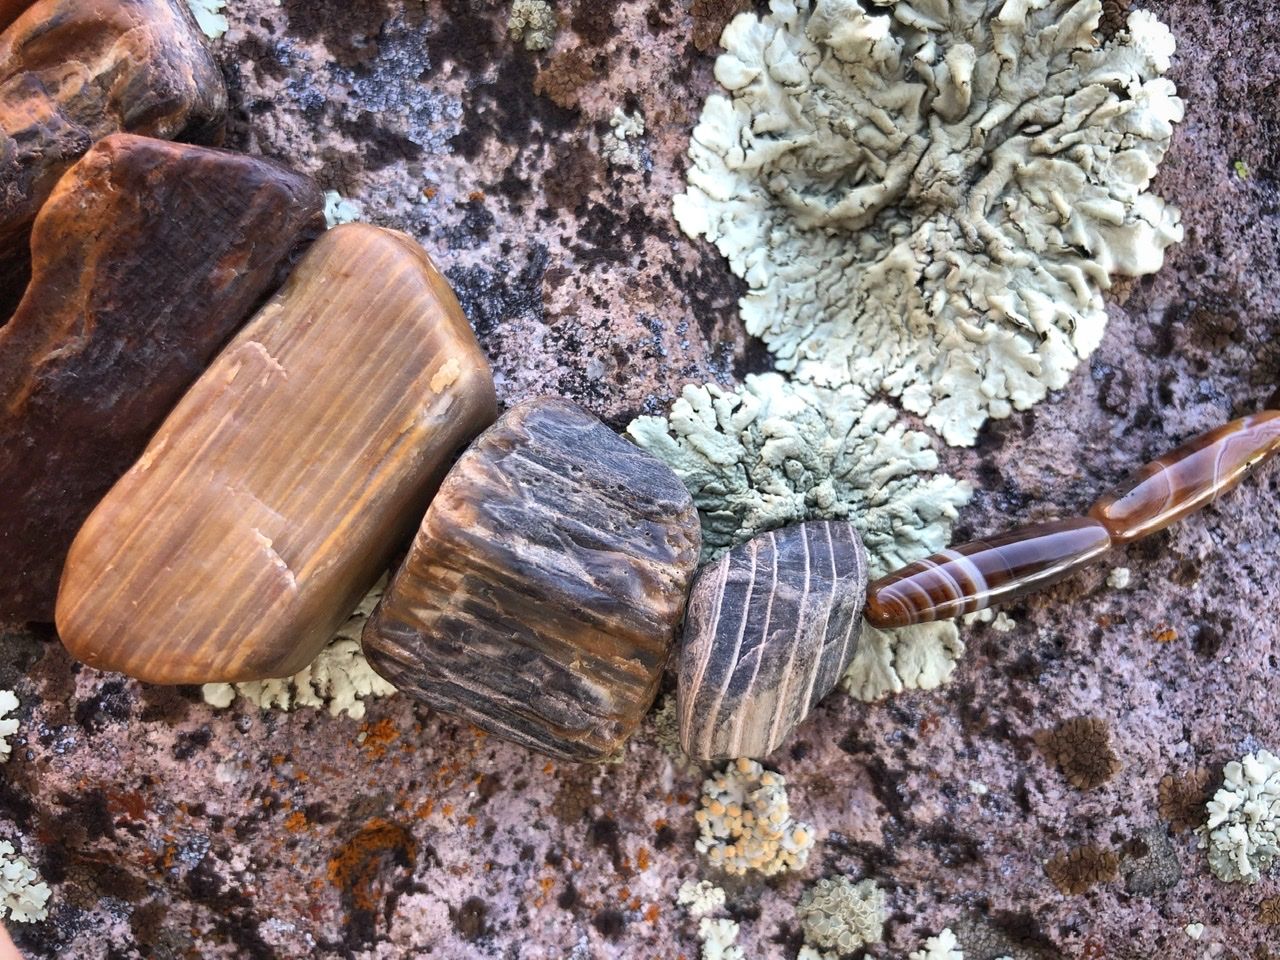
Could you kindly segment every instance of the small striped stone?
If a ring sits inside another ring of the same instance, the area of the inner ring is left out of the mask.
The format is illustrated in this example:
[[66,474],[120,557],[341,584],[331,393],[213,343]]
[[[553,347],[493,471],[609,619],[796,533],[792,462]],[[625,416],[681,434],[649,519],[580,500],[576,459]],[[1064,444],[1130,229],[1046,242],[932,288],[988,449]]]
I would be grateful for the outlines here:
[[138,460],[95,509],[71,546],[57,601],[56,620],[60,637],[73,655],[90,665],[156,683],[232,682],[290,676],[312,661],[408,540],[455,453],[497,416],[492,374],[457,301],[421,246],[403,233],[350,223],[318,238],[280,291],[228,345],[176,406]]
[[866,618],[873,626],[884,629],[952,618],[1007,601],[1065,579],[1109,549],[1112,543],[1106,527],[1095,519],[1080,517],[1025,526],[991,539],[974,541],[943,551],[909,565],[877,581],[868,588]]
[[847,521],[810,521],[765,534],[732,549],[700,572],[691,595],[680,657],[678,696],[681,742],[686,753],[698,760],[764,756],[775,750],[837,682],[855,653],[867,580],[866,555],[857,530]]
[[652,703],[682,615],[701,544],[699,521],[689,493],[667,466],[620,437],[587,412],[565,400],[544,397],[515,406],[473,444],[449,474],[430,507],[409,554],[365,628],[362,644],[372,666],[402,691],[504,738],[567,761],[599,760],[614,754],[632,732]]
[[1126,482],[1101,497],[1090,510],[1090,515],[1106,525],[1114,543],[1125,544],[1158,531],[1212,502],[1219,496],[1235,488],[1251,470],[1274,456],[1280,449],[1280,411],[1272,409],[1237,419],[1198,436],[1140,469]]

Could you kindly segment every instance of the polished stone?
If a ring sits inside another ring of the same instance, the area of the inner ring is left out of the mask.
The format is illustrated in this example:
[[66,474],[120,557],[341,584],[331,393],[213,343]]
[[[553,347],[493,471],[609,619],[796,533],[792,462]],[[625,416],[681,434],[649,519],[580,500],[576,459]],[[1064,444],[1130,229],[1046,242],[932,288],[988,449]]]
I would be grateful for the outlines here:
[[359,223],[333,229],[317,240],[281,290],[225,349],[175,408],[140,458],[94,511],[71,548],[58,600],[56,626],[69,651],[88,664],[156,683],[232,682],[292,675],[312,660],[407,542],[456,452],[495,418],[498,409],[490,369],[450,289],[419,244],[403,234]]
[[407,559],[365,628],[363,646],[372,666],[403,691],[504,738],[565,760],[598,760],[613,754],[630,736],[653,701],[683,610],[701,545],[699,522],[688,491],[664,464],[618,436],[590,414],[566,400],[542,398],[515,406],[478,440],[451,471],[424,520]]
[[855,654],[867,581],[867,562],[859,534],[850,522],[810,521],[765,534],[732,549],[699,573],[690,597],[680,655],[678,700],[681,740],[684,750],[696,760],[766,756],[778,747],[837,682]]
[[222,133],[227,102],[224,80],[184,0],[39,0],[0,36],[0,257],[7,259],[25,246],[35,215],[63,173],[100,139],[114,132],[128,132],[160,138],[215,142]]
[[296,254],[323,229],[321,191],[309,178],[259,158],[128,135],[115,135],[100,142],[65,175],[42,210],[34,229],[35,279],[11,322],[0,330],[0,620],[50,620],[66,550],[90,511],[140,454],[161,422],[225,343],[282,280]]

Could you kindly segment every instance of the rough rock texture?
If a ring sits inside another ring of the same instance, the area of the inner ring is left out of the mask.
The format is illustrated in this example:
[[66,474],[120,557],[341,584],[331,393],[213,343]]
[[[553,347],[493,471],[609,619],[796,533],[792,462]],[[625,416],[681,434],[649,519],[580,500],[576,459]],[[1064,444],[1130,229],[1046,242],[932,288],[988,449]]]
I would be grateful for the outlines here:
[[[1204,960],[1250,960],[1277,935],[1258,918],[1277,876],[1249,890],[1214,879],[1192,833],[1169,836],[1182,879],[1130,894],[1122,877],[1151,829],[1169,834],[1159,807],[1161,778],[1222,765],[1260,747],[1279,721],[1273,687],[1280,649],[1273,616],[1280,549],[1280,467],[1269,465],[1205,511],[1113,557],[1133,575],[1127,590],[1106,587],[1106,564],[1009,609],[1015,628],[961,627],[967,650],[950,685],[869,705],[830,695],[766,765],[786,775],[792,814],[819,834],[806,869],[769,881],[712,877],[699,863],[693,814],[704,773],[670,758],[648,720],[617,766],[558,765],[395,696],[371,705],[365,719],[204,707],[193,691],[153,688],[74,666],[47,633],[9,632],[0,642],[0,688],[17,690],[25,720],[0,780],[0,837],[13,840],[52,886],[51,920],[16,931],[30,957],[175,956],[384,960],[419,954],[465,960],[696,957],[698,922],[674,903],[684,879],[719,879],[748,957],[792,960],[801,945],[795,905],[815,878],[843,874],[877,880],[889,912],[877,960],[901,959],[950,926],[972,960]],[[667,211],[681,188],[690,127],[713,84],[712,59],[694,52],[684,4],[630,0],[612,7],[612,29],[601,42],[563,26],[550,57],[577,43],[603,64],[572,113],[531,92],[543,58],[505,40],[506,4],[239,0],[218,53],[233,82],[235,142],[287,160],[363,203],[371,220],[408,229],[432,246],[492,360],[504,402],[561,392],[621,427],[639,413],[665,414],[684,382],[731,382],[768,361],[738,333],[735,280],[710,246],[681,238]],[[1107,294],[1108,330],[1093,359],[1036,409],[987,426],[973,448],[943,450],[941,469],[974,484],[975,499],[959,513],[959,540],[1083,508],[1145,461],[1264,400],[1280,382],[1280,38],[1272,0],[1163,0],[1158,11],[1180,43],[1170,72],[1188,109],[1152,189],[1182,211],[1186,235],[1158,274]],[[1033,734],[1081,714],[1108,719],[1122,774],[1084,795],[1043,759]],[[1074,897],[1061,895],[1044,873],[1044,860],[1089,842],[1119,853],[1121,877]],[[593,150],[615,106],[644,112],[650,169],[609,172]],[[1198,943],[1182,931],[1192,921],[1206,924]],[[569,14],[604,4],[560,3]]]
[[781,745],[812,708],[834,688],[855,653],[867,583],[867,560],[857,529],[849,522],[813,521],[773,530],[729,551],[702,569],[691,593],[679,658],[679,710],[682,748],[697,760],[765,757]]
[[362,643],[373,667],[401,690],[501,737],[564,760],[601,760],[612,756],[634,731],[653,702],[684,610],[701,545],[699,522],[688,492],[666,465],[623,440],[579,406],[557,398],[537,398],[514,407],[476,441],[452,469],[427,512],[408,555],[364,629]]
[[36,214],[62,174],[98,139],[119,131],[167,139],[213,141],[221,136],[227,101],[224,83],[184,0],[41,0],[0,36],[0,258],[19,257]]
[[281,289],[225,348],[175,407],[136,462],[87,518],[68,554],[55,612],[58,632],[68,650],[85,663],[159,684],[234,682],[292,676],[310,663],[356,607],[411,533],[457,452],[494,420],[497,412],[491,373],[452,294],[420,244],[403,234],[362,223],[332,228],[314,243]]
[[127,135],[114,135],[100,142],[61,180],[34,227],[35,279],[10,323],[0,328],[0,583],[0,620],[50,620],[66,551],[85,517],[145,448],[153,432],[222,346],[282,280],[296,255],[322,229],[320,189],[309,178],[258,158]]

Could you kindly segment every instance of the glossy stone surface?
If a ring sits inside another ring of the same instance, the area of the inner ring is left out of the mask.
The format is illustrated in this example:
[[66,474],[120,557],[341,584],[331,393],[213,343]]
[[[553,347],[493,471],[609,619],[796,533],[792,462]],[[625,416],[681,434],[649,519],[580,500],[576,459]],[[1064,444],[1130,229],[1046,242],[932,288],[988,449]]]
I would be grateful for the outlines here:
[[294,257],[323,228],[321,192],[311,179],[259,158],[127,135],[115,135],[100,142],[63,178],[41,212],[34,230],[35,278],[12,320],[0,332],[0,620],[51,620],[64,557],[81,523],[117,479],[131,466],[167,414],[231,336],[283,279]]
[[1095,519],[1073,518],[1021,527],[998,537],[955,546],[909,565],[872,583],[867,590],[866,620],[878,628],[898,627],[955,617],[1007,601],[1065,579],[1108,550],[1112,544],[1105,527]]
[[539,398],[515,406],[475,442],[450,473],[428,511],[409,554],[365,628],[363,645],[373,667],[401,690],[499,736],[562,759],[587,760],[607,758],[630,736],[653,701],[685,604],[701,545],[700,524],[687,491],[666,465],[619,437],[586,411],[563,399]]
[[91,515],[70,550],[57,605],[57,628],[70,653],[91,665],[157,683],[199,683],[289,676],[311,661],[407,540],[455,452],[495,418],[496,404],[490,370],[448,286],[417,242],[398,232],[354,224],[333,229],[317,240],[281,290],[225,349],[175,408],[140,458]]
[[1097,500],[1089,514],[1104,524],[1116,544],[1124,544],[1158,531],[1212,502],[1219,496],[1235,488],[1251,470],[1273,457],[1280,448],[1280,411],[1269,410],[1237,419],[1198,436],[1141,468],[1126,481]]
[[691,592],[679,662],[678,706],[681,742],[686,753],[698,760],[765,756],[777,748],[838,681],[856,651],[867,579],[867,562],[859,534],[851,523],[819,521],[793,525],[758,537],[731,550],[701,570]]
[[213,140],[220,136],[227,106],[224,80],[183,0],[39,0],[0,37],[0,257],[24,245],[35,215],[61,176],[96,141],[114,132],[129,132],[166,139]]

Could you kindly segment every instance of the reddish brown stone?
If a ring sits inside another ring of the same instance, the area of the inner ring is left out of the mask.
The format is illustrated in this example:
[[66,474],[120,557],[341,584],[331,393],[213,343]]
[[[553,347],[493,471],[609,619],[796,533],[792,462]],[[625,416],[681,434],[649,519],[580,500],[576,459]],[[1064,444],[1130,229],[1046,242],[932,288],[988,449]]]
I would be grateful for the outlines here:
[[50,620],[64,555],[85,516],[138,456],[162,420],[219,349],[281,279],[291,255],[322,228],[320,191],[310,179],[256,157],[118,134],[99,143],[64,177],[37,219],[33,234],[34,280],[12,320],[0,333],[0,620]]
[[0,30],[4,30],[11,24],[28,8],[34,4],[35,0],[0,0]]
[[224,80],[183,0],[41,0],[0,36],[0,249],[4,254],[25,245],[32,221],[62,174],[100,138],[121,131],[168,139],[213,140],[220,136],[227,102]]

